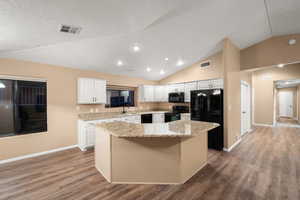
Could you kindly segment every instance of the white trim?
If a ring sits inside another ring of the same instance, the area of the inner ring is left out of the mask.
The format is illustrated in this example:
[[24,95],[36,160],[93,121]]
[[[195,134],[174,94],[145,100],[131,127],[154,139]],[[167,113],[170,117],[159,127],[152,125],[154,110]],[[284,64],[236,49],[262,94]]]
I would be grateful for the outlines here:
[[48,154],[57,152],[66,150],[78,147],[78,145],[71,145],[73,146],[68,146],[55,149],[54,149],[47,151],[41,152],[30,154],[29,154],[22,156],[12,158],[4,160],[0,160],[0,165],[3,164],[12,162],[25,159],[30,158],[37,157],[39,156]]
[[275,125],[278,127],[285,127],[296,128],[300,128],[300,125],[294,124],[279,123],[278,123]]
[[227,149],[228,148],[223,148],[223,151],[229,152],[239,144],[242,140],[241,138],[237,140],[231,147]]
[[0,79],[3,79],[16,80],[32,81],[43,82],[47,82],[47,79],[40,78],[30,77],[17,76],[5,75],[0,75]]
[[266,124],[257,123],[253,123],[254,126],[259,126],[270,127],[274,127],[274,125]]

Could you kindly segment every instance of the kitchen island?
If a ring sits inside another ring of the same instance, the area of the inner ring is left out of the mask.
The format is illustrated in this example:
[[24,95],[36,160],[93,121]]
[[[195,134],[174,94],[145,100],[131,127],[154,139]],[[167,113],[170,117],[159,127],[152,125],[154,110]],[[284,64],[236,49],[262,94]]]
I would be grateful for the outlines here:
[[208,131],[219,126],[218,124],[205,122],[186,120],[180,120],[167,123],[143,124],[139,124],[120,121],[102,123],[96,124],[95,159],[95,165],[98,170],[106,179],[109,183],[138,184],[181,184],[185,182],[206,165],[207,159],[207,137]]

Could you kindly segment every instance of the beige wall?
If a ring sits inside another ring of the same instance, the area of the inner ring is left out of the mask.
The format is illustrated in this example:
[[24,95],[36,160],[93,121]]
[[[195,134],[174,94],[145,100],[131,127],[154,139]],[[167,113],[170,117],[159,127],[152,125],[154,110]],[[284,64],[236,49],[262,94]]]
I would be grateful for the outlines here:
[[241,93],[240,72],[240,52],[239,48],[234,45],[229,39],[224,39],[223,58],[223,63],[225,71],[224,76],[225,74],[224,85],[224,115],[225,113],[224,119],[225,123],[224,124],[224,144],[225,148],[230,148],[239,138],[241,134],[241,104],[240,97]]
[[[114,109],[105,109],[103,105],[93,106],[95,105],[81,105],[77,107],[76,90],[77,92],[77,77],[91,77],[104,79],[108,81],[108,84],[117,85],[122,85],[135,87],[139,84],[154,84],[157,82],[143,80],[138,78],[131,78],[123,76],[118,76],[95,72],[96,71],[79,70],[29,62],[6,59],[0,59],[0,75],[7,75],[33,77],[47,79],[48,109],[48,132],[28,135],[0,138],[0,160],[33,153],[45,151],[53,149],[77,144],[77,113],[86,112],[91,109],[101,111],[117,111]],[[148,104],[142,104],[143,107],[150,109],[156,105]]]
[[[300,62],[300,34],[293,35],[289,35],[273,37],[244,49],[241,52],[241,70],[248,69],[252,69],[262,67],[270,66],[279,64],[284,63],[284,64],[289,63]],[[297,44],[290,46],[288,43],[289,39],[297,39]]]
[[254,123],[272,125],[274,117],[274,107],[275,103],[274,94],[274,81],[278,80],[282,80],[299,79],[300,77],[300,64],[296,64],[292,65],[289,65],[283,68],[274,67],[270,67],[262,70],[254,71],[252,78],[252,83],[254,94]]

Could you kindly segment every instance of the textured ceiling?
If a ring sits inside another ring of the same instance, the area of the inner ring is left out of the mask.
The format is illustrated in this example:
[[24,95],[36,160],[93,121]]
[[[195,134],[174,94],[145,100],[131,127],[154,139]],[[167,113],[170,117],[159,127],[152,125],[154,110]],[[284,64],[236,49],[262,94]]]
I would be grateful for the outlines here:
[[[297,21],[300,17],[300,7],[299,0],[253,0],[249,1],[233,0],[95,0],[84,1],[80,0],[13,0],[7,1],[1,0],[0,5],[0,57],[18,59],[82,69],[89,69],[108,73],[133,76],[154,80],[158,80],[179,70],[221,49],[220,43],[225,36],[231,38],[241,49],[275,35],[287,34],[300,32],[300,26]],[[62,33],[58,31],[61,24],[68,24],[82,27],[81,33],[77,35]],[[131,47],[137,43],[141,48],[141,52],[132,52]],[[177,67],[176,62],[180,59],[184,61],[184,65]],[[116,64],[118,60],[123,60],[124,66],[118,67]],[[166,73],[162,75],[158,72],[163,68]],[[147,67],[153,68],[151,72],[146,72]],[[165,61],[166,56],[169,60]]]

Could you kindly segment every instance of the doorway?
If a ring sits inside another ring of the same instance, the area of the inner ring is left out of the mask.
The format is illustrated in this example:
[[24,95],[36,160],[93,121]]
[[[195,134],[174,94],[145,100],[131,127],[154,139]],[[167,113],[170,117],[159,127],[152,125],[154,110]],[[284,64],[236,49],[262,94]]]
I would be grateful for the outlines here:
[[241,81],[241,134],[242,136],[248,132],[250,132],[251,128],[251,91],[250,85],[247,82],[243,81]]
[[294,95],[292,90],[288,91],[289,90],[285,91],[280,91],[278,95],[279,97],[279,115],[280,119],[281,117],[286,118],[293,118],[294,116],[294,105],[293,98],[294,100]]
[[299,97],[300,86],[299,81],[295,80],[286,80],[284,81],[278,81],[276,82],[275,95],[276,100],[275,98],[276,105],[275,109],[276,115],[276,125],[279,126],[298,126],[300,125],[299,120],[299,109],[300,95]]

